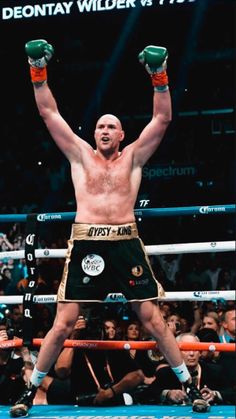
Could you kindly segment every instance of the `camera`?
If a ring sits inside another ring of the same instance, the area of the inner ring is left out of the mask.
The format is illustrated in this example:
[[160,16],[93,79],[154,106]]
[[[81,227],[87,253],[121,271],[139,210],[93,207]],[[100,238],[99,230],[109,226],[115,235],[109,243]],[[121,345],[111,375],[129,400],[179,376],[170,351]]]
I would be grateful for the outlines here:
[[12,340],[14,337],[15,336],[15,332],[14,328],[10,328],[6,330],[7,336],[8,336],[8,340]]
[[16,329],[12,327],[8,327],[10,328],[7,328],[6,332],[9,340],[12,340],[14,337],[15,336],[18,338],[22,338],[22,329],[18,329],[18,328]]

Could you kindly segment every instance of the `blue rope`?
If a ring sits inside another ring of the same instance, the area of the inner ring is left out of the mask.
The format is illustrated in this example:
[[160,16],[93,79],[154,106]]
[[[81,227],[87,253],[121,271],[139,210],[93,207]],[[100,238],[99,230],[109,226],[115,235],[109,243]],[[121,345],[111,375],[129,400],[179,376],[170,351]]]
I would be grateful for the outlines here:
[[[223,205],[213,205],[182,207],[159,208],[155,208],[135,209],[134,212],[135,216],[141,218],[145,218],[167,216],[204,215],[219,215],[232,213],[236,213],[236,205],[231,204],[227,205]],[[58,212],[56,213],[42,213],[38,214],[37,219],[40,222],[74,221],[76,213],[74,212]],[[0,222],[25,222],[26,220],[27,214],[0,214]]]

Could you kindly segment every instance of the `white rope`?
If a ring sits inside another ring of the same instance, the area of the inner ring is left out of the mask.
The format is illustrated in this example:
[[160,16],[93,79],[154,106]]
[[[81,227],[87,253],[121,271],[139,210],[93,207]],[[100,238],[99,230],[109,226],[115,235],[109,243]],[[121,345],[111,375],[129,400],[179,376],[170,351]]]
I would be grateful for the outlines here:
[[[235,251],[236,243],[235,241],[222,241],[220,242],[211,242],[189,243],[178,244],[156,245],[152,245],[146,246],[146,250],[149,255],[171,254],[188,253],[215,252]],[[166,292],[164,296],[157,299],[163,301],[208,301],[214,299],[235,300],[236,290],[228,290],[226,291],[190,291]],[[36,258],[65,258],[67,249],[36,249],[35,254]],[[23,259],[25,256],[25,250],[14,250],[16,251],[0,252],[0,259]],[[0,296],[0,304],[21,304],[23,301],[23,296],[17,296]],[[56,295],[37,295],[33,297],[35,303],[56,303]]]
[[[150,245],[145,247],[148,254],[149,255],[174,254],[189,253],[218,252],[235,251],[236,245],[236,241],[222,241],[218,242],[211,242],[189,243],[176,244],[158,245]],[[65,258],[67,249],[36,249],[35,254],[36,258]],[[0,252],[0,260],[5,259],[25,259],[25,250],[13,250],[15,251]]]
[[[222,300],[231,300],[231,301],[235,300],[236,290],[230,290],[220,291],[215,290],[211,291],[188,291],[166,292],[164,297],[157,298],[160,301],[201,301]],[[0,296],[0,304],[21,304],[23,301],[23,295],[16,296]],[[34,295],[34,303],[55,303],[57,300],[57,295]]]
[[236,241],[222,241],[218,242],[208,242],[190,243],[174,244],[160,245],[156,245],[146,246],[146,250],[149,255],[170,254],[193,253],[214,252],[218,252],[235,251],[236,245]]

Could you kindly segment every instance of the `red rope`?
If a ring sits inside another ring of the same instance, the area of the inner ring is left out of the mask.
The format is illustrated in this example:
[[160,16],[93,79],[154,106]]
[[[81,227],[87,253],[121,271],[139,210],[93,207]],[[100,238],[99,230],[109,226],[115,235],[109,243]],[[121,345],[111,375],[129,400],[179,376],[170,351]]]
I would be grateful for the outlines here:
[[[127,350],[131,349],[144,350],[149,350],[158,349],[158,344],[154,341],[114,341],[86,340],[72,340],[66,339],[63,346],[72,348],[73,347],[84,349],[105,350],[103,349],[116,350]],[[178,345],[181,350],[186,351],[192,350],[201,351],[213,351],[232,352],[236,351],[236,343],[226,343],[204,342],[179,342]],[[23,343],[23,339],[14,339],[12,340],[4,341],[0,342],[0,348],[4,349],[17,347],[21,347]],[[44,340],[39,338],[33,338],[33,346],[40,346]]]

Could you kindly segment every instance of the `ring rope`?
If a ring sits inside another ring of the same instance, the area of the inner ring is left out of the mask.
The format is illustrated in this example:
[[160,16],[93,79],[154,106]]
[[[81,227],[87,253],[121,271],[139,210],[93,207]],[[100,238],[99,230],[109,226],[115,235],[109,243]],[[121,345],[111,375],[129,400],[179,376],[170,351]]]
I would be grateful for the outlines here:
[[[220,204],[218,205],[207,205],[197,206],[181,207],[159,208],[155,208],[135,209],[134,212],[135,216],[140,217],[155,217],[159,216],[194,215],[214,215],[234,213],[236,212],[236,204]],[[76,213],[74,212],[59,212],[55,213],[40,213],[37,217],[37,221],[41,222],[62,221],[69,221],[74,220]],[[27,218],[27,214],[0,214],[0,222],[25,222]]]
[[[146,246],[146,250],[148,254],[155,255],[161,254],[194,253],[214,251],[235,251],[235,241],[226,241],[224,242],[190,243],[184,244],[175,244]],[[151,208],[134,210],[135,216],[142,217],[182,215],[201,215],[229,213],[236,212],[236,205],[217,205],[213,206],[178,207],[170,208]],[[174,301],[178,300],[199,301],[205,301],[212,300],[212,298],[224,300],[234,300],[235,296],[235,291],[204,291],[182,292],[167,292],[164,297],[158,298],[158,300]],[[75,211],[68,213],[54,213],[34,214],[38,222],[74,220],[75,215]],[[61,257],[65,257],[66,253],[66,249],[35,249],[35,258]],[[27,221],[29,215],[25,214],[5,214],[0,216],[0,221],[14,222]],[[26,254],[25,250],[0,252],[0,260],[5,258],[20,259],[24,258]],[[24,300],[24,296],[0,296],[0,304],[21,304]],[[57,301],[57,295],[44,295],[40,296],[34,295],[33,302],[44,303],[53,303]],[[11,340],[0,343],[0,348],[4,345],[11,347],[16,344],[16,340]],[[79,346],[84,348],[88,344],[94,346],[96,341],[91,342],[87,341],[79,341]],[[126,349],[131,349],[130,342],[125,343],[121,340],[122,349]],[[32,345],[40,345],[39,340],[32,339]],[[98,341],[97,345],[102,349],[100,344],[106,343],[110,344],[113,342]],[[210,349],[201,349],[204,350],[215,350],[217,344],[213,344]],[[22,346],[23,340],[19,338],[17,346]],[[73,346],[78,346],[78,341],[74,341]],[[157,347],[155,342],[147,342],[153,344]],[[116,350],[119,342],[116,341]],[[140,349],[133,346],[132,349]],[[128,346],[124,348],[124,344]],[[140,342],[141,345],[145,342]],[[68,341],[67,339],[64,344]]]
[[[236,241],[221,241],[219,242],[210,242],[188,243],[169,244],[163,245],[151,245],[145,246],[148,255],[172,254],[191,253],[212,252],[210,251],[218,252],[222,252],[235,251]],[[36,258],[65,258],[67,249],[49,249],[36,249],[35,254]],[[25,256],[25,250],[15,250],[9,251],[0,252],[0,260],[5,259],[23,259]]]
[[[210,290],[208,291],[183,291],[169,292],[165,292],[165,296],[157,297],[158,301],[209,301],[215,300],[226,301],[235,301],[236,291],[234,290]],[[57,295],[50,294],[46,295],[34,295],[33,299],[34,303],[43,304],[57,303]],[[0,304],[21,304],[23,301],[23,295],[10,295],[8,296],[0,296]]]
[[[63,347],[84,349],[105,350],[128,350],[132,349],[143,350],[153,350],[158,349],[158,344],[154,341],[112,341],[106,340],[102,341],[98,340],[74,340],[66,339],[64,342]],[[210,351],[232,352],[236,351],[236,343],[197,342],[178,342],[179,350],[186,351],[194,350],[197,351],[203,351],[201,350]],[[0,348],[3,349],[15,347],[21,347],[23,343],[23,339],[18,338],[16,339],[0,342]],[[33,346],[41,346],[43,339],[39,338],[34,338],[32,341]]]

